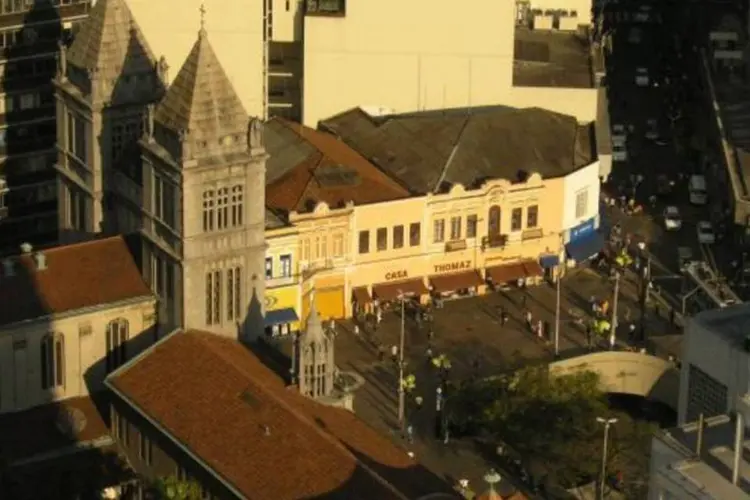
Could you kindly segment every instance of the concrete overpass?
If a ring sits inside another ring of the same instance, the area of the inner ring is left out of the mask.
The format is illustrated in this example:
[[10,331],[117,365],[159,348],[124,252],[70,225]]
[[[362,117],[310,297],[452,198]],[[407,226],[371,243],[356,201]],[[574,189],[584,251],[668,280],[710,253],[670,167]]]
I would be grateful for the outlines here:
[[605,392],[637,395],[666,404],[677,411],[680,378],[679,371],[672,362],[650,355],[633,352],[607,351],[589,354],[555,362],[549,365],[551,372],[568,373],[578,370],[588,370],[598,373],[600,377],[602,388]]

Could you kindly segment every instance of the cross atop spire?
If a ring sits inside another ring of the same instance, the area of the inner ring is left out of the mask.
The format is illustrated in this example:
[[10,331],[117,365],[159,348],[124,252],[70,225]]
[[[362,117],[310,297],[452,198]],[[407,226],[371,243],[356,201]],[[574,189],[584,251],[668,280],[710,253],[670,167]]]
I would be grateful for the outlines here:
[[200,15],[200,33],[201,35],[205,34],[205,19],[206,11],[205,4],[202,2],[199,9]]

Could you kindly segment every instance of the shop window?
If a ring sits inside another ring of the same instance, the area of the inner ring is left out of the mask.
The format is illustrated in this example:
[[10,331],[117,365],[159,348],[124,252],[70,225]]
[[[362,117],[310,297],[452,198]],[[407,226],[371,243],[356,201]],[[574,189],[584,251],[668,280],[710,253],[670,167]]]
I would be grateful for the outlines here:
[[433,234],[433,243],[440,243],[445,241],[445,219],[437,219],[434,221]]
[[272,279],[273,277],[273,258],[268,256],[265,260],[265,275],[266,279]]
[[415,246],[419,246],[421,242],[421,224],[418,222],[410,224],[410,246],[414,247]]
[[451,241],[460,240],[462,232],[461,229],[462,218],[459,216],[457,217],[452,217],[450,223],[451,221],[451,230],[450,237]]
[[586,216],[588,211],[588,189],[584,189],[577,192],[576,195],[575,216],[578,220],[578,218],[582,218]]
[[398,225],[393,227],[393,249],[401,249],[404,245],[404,225]]
[[527,228],[530,229],[536,228],[538,224],[538,205],[534,205],[527,208]]
[[495,236],[499,236],[501,233],[501,211],[500,207],[495,205],[491,207],[488,212],[488,234],[490,237]]
[[376,233],[377,243],[377,251],[383,251],[387,250],[387,236],[388,232],[387,228],[378,228]]
[[523,208],[513,208],[511,214],[511,231],[519,231],[522,229],[523,215]]
[[359,254],[365,254],[369,253],[369,245],[370,235],[369,231],[359,231]]
[[292,277],[292,259],[291,255],[282,255],[280,257],[281,269],[281,273],[282,277]]
[[467,216],[466,221],[466,238],[475,238],[477,233],[477,222],[478,222],[476,214],[472,214]]

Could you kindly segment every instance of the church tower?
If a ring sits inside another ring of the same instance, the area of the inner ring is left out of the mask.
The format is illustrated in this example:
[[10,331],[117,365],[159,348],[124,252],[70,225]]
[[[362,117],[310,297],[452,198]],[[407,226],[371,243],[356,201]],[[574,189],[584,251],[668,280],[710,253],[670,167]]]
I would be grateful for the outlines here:
[[330,397],[334,390],[335,367],[334,350],[334,340],[324,329],[313,298],[311,298],[311,310],[307,319],[305,331],[298,337],[295,352],[295,361],[299,389],[302,394],[315,399]]
[[248,341],[258,338],[264,331],[263,299],[265,291],[265,164],[267,156],[263,145],[263,127],[260,121],[250,119],[212,48],[205,28],[201,26],[197,39],[185,61],[161,101],[148,111],[143,138],[140,142],[142,173],[143,234],[144,238],[141,258],[145,271],[161,298],[160,316],[164,325],[197,328]]
[[56,77],[54,81],[57,105],[57,125],[58,216],[59,238],[63,243],[83,239],[102,232],[110,232],[116,229],[112,221],[111,202],[105,194],[111,185],[118,182],[113,167],[128,145],[138,139],[142,129],[143,111],[148,104],[156,101],[163,93],[158,65],[142,33],[124,0],[99,0],[84,22],[69,49],[61,46]]

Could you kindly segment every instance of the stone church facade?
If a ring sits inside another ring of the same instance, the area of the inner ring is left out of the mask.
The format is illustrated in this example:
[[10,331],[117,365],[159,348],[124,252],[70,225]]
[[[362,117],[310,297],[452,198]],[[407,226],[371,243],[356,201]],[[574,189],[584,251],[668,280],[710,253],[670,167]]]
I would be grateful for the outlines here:
[[201,26],[192,49],[171,83],[168,78],[168,62],[155,57],[124,0],[98,1],[68,50],[61,50],[56,86],[58,143],[58,201],[60,241],[64,243],[106,234],[137,233],[140,241],[135,255],[145,279],[160,298],[159,315],[163,328],[196,328],[249,341],[263,334],[263,312],[265,249],[265,154],[262,123],[249,117],[210,45],[208,32]]

